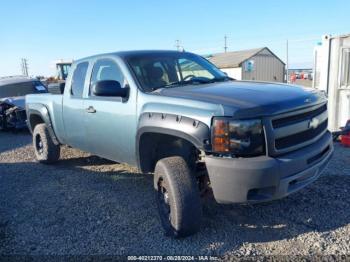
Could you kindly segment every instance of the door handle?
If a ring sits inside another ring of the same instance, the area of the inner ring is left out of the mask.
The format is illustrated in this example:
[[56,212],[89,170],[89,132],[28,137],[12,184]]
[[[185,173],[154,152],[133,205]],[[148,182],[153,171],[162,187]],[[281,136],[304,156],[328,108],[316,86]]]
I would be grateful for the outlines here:
[[90,107],[86,108],[86,112],[89,113],[96,113],[96,111],[94,107],[92,106],[88,106]]

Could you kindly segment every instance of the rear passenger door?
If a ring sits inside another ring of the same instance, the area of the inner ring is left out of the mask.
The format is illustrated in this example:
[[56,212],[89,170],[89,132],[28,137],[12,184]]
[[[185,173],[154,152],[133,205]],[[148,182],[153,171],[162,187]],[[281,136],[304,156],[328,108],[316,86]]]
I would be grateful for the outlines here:
[[95,96],[92,91],[92,87],[97,81],[108,80],[118,81],[123,88],[129,88],[128,82],[120,66],[121,62],[118,63],[114,58],[103,58],[95,61],[92,71],[89,91],[84,105],[86,109],[85,114],[85,123],[89,146],[88,151],[105,158],[120,162],[132,163],[135,157],[136,118],[136,97],[135,90],[130,89],[128,98]]
[[86,136],[86,132],[84,126],[84,119],[85,113],[83,93],[84,93],[84,88],[88,86],[87,71],[88,73],[89,63],[87,62],[82,62],[75,65],[72,69],[73,73],[71,79],[67,79],[67,81],[63,101],[63,119],[65,131],[65,143],[71,146],[85,150],[87,149]]

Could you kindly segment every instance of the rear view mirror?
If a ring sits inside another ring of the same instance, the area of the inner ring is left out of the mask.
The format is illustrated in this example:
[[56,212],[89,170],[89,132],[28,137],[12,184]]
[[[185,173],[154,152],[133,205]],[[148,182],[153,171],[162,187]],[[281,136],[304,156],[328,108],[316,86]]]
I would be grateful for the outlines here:
[[92,88],[92,91],[95,96],[101,96],[116,97],[120,97],[124,98],[128,96],[129,90],[128,88],[122,88],[120,83],[118,81],[112,80],[103,80],[95,83]]

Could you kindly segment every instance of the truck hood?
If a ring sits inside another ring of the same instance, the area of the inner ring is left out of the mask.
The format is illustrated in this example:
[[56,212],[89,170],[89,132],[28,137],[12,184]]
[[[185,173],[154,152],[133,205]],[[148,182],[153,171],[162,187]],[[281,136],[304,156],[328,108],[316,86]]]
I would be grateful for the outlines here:
[[160,90],[159,94],[163,96],[183,98],[222,105],[226,115],[232,115],[246,117],[270,115],[293,110],[321,103],[326,101],[325,95],[313,89],[307,89],[297,86],[264,82],[232,81],[208,84],[183,86],[174,88],[168,88]]
[[25,109],[25,97],[23,96],[19,96],[21,97],[14,97],[0,98],[0,103],[6,103],[10,105],[18,107],[18,108]]

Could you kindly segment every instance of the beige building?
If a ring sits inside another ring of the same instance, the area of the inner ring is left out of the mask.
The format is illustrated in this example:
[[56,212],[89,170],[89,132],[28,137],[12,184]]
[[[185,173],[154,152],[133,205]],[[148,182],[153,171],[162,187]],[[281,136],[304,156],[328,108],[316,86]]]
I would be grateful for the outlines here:
[[281,82],[285,82],[285,63],[270,50],[266,47],[261,48],[238,51],[214,54],[207,57],[208,60],[210,61],[223,71],[227,73],[231,77],[238,80],[251,80],[262,81]]

